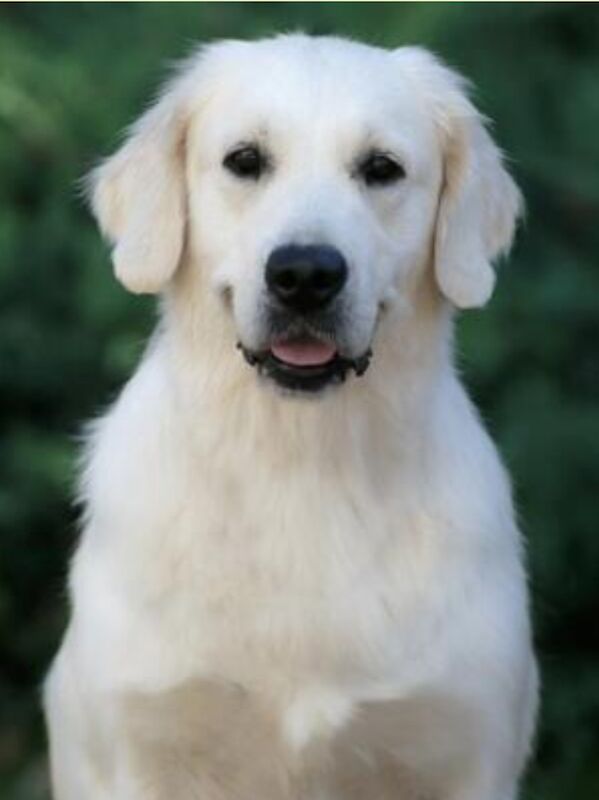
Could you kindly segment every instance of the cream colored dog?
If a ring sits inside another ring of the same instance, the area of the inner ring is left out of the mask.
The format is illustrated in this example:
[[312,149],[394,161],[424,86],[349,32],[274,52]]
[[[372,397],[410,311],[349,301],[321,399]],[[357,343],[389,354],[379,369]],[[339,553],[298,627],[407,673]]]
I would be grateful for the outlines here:
[[537,692],[521,546],[505,471],[455,373],[452,356],[452,309],[484,305],[494,286],[491,260],[510,245],[520,196],[459,77],[421,48],[388,51],[342,40],[291,35],[258,42],[226,42],[205,48],[190,61],[133,129],[123,147],[93,174],[93,209],[112,243],[116,276],[133,292],[162,292],[162,320],[138,371],[90,436],[81,490],[87,510],[83,535],[71,571],[72,621],[45,688],[55,800],[514,800],[533,729]]

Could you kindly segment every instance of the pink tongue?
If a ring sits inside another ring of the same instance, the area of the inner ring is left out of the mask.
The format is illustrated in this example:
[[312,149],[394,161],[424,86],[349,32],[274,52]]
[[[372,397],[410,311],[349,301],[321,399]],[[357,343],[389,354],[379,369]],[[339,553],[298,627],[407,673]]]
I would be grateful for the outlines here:
[[281,361],[296,366],[316,366],[326,364],[334,357],[336,350],[333,345],[315,340],[303,342],[283,342],[272,345],[271,350],[274,356]]

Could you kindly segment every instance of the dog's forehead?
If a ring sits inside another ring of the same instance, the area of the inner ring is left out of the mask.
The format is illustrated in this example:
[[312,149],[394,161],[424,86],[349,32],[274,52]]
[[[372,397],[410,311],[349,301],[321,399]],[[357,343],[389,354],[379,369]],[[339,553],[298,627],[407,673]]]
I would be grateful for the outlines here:
[[412,83],[402,72],[390,51],[351,42],[325,37],[288,36],[260,42],[231,43],[217,47],[207,57],[206,72],[209,99],[205,106],[205,116],[221,127],[252,126],[263,130],[280,128],[313,130],[321,122],[328,122],[338,128],[375,130],[396,127],[423,134],[431,129],[431,120],[423,98]]

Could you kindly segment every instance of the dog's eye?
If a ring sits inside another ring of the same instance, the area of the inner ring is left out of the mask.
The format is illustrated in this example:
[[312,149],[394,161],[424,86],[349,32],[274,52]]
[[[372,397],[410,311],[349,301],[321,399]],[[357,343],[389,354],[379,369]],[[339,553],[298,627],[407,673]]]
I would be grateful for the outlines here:
[[226,156],[223,162],[224,167],[239,178],[248,179],[258,179],[264,171],[267,165],[267,160],[263,153],[255,146],[243,146],[233,151]]
[[382,153],[372,153],[362,162],[359,168],[359,173],[368,186],[384,186],[395,182],[405,177],[405,171],[401,164],[396,161],[392,158]]

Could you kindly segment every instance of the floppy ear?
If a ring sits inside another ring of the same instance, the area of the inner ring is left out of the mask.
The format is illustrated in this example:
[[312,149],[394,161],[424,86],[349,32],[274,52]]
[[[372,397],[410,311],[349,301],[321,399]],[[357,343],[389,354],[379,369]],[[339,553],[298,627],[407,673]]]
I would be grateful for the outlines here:
[[93,210],[102,231],[114,245],[112,256],[116,277],[130,290],[137,293],[154,293],[162,289],[176,271],[182,252],[185,233],[186,199],[184,178],[185,114],[180,87],[173,83],[153,107],[141,117],[133,127],[124,145],[91,174],[91,201]]
[[522,207],[520,193],[502,162],[501,154],[488,132],[483,119],[468,98],[465,79],[443,65],[428,52],[419,48],[404,48],[406,63],[432,102],[437,126],[441,137],[444,163],[444,178],[439,204],[435,235],[435,271],[437,283],[445,296],[460,309],[485,305],[492,293],[496,277],[491,263],[495,257],[508,250],[513,238],[516,221]]

